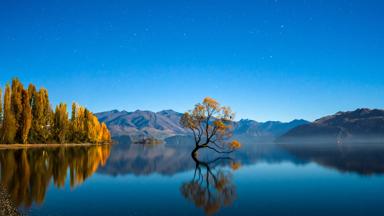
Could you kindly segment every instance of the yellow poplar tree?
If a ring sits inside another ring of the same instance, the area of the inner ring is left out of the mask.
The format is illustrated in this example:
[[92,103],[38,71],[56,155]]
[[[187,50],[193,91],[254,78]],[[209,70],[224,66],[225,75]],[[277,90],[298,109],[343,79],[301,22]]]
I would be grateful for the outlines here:
[[35,94],[34,99],[32,110],[33,114],[33,126],[32,124],[33,132],[33,136],[34,142],[39,142],[46,143],[50,138],[52,134],[51,132],[51,128],[53,124],[53,112],[50,105],[48,97],[48,93],[46,89],[42,88]]
[[3,114],[2,99],[2,90],[0,86],[0,142],[1,140],[2,134],[3,118]]
[[100,142],[99,136],[101,129],[101,128],[100,124],[98,120],[92,113],[88,112],[88,118],[87,116],[88,121],[87,125],[88,139],[91,143],[96,143]]
[[77,124],[77,118],[78,114],[77,109],[77,104],[73,102],[72,105],[71,120],[70,127],[70,140],[73,142],[78,142],[77,133],[78,129]]
[[30,130],[29,139],[29,143],[33,143],[37,142],[38,133],[36,121],[38,119],[38,115],[36,101],[37,91],[36,93],[36,88],[33,84],[29,84],[28,89],[28,93],[30,106],[32,110],[32,117],[33,121],[32,122],[32,126]]
[[13,111],[12,113],[11,100],[11,89],[9,85],[10,84],[7,84],[5,89],[4,98],[4,102],[3,127],[2,142],[7,144],[11,144],[15,142],[15,138],[17,130],[16,125],[16,121]]
[[101,131],[102,135],[101,138],[102,136],[101,141],[104,142],[110,142],[111,140],[111,136],[109,131],[105,123],[102,123],[101,126]]
[[56,108],[54,113],[50,104],[47,90],[43,88],[36,92],[36,86],[29,84],[28,89],[24,89],[23,84],[17,79],[12,79],[12,85],[7,84],[4,93],[4,100],[2,100],[2,91],[0,88],[0,143],[5,143],[9,144],[16,143],[47,143],[52,141],[62,143],[69,141],[74,142],[89,142],[93,143],[110,142],[111,139],[109,131],[105,124],[101,124],[95,115],[87,109],[74,103],[72,105],[72,113],[71,120],[68,119],[67,105],[61,102]]
[[23,89],[22,92],[22,103],[23,107],[22,111],[22,119],[21,124],[22,134],[21,139],[22,137],[22,143],[26,144],[28,141],[29,132],[31,127],[32,119],[32,112],[29,99],[28,93],[29,92]]
[[22,90],[23,92],[24,88],[21,82],[17,79],[13,79],[12,82],[11,91],[12,89],[11,98],[11,108],[14,114],[16,121],[16,135],[15,140],[16,142],[20,142],[22,141],[23,129],[23,121],[22,117],[23,113]]
[[67,105],[62,103],[61,103],[57,106],[56,107],[54,117],[54,126],[55,140],[56,140],[60,143],[65,143],[67,140],[69,124],[67,108]]

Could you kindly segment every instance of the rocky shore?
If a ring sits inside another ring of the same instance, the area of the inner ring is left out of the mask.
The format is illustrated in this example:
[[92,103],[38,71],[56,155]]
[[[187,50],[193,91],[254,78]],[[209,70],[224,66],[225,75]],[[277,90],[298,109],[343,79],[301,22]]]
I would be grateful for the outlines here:
[[3,185],[0,184],[0,216],[16,216],[20,215],[16,207],[11,199],[9,195],[3,186]]

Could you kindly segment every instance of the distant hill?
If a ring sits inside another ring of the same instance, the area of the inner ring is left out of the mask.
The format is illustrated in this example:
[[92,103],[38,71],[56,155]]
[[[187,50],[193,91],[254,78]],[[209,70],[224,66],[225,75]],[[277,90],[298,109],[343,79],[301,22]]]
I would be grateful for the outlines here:
[[128,135],[134,137],[156,137],[163,138],[175,135],[188,134],[188,131],[179,124],[179,121],[182,114],[176,112],[172,110],[165,110],[157,113],[149,111],[145,111],[137,110],[133,112],[121,111],[113,110],[107,112],[97,113],[96,115],[100,121],[105,122],[107,126],[110,130],[113,137]]
[[301,138],[301,139],[320,138],[338,140],[354,139],[357,140],[360,138],[364,139],[371,138],[384,138],[384,110],[374,109],[356,109],[358,110],[347,112],[339,112],[333,115],[327,116],[319,119],[310,124],[302,125],[292,129],[282,136],[279,140],[284,141]]
[[234,123],[234,134],[239,135],[245,134],[246,135],[262,137],[277,137],[282,135],[288,131],[298,126],[303,125],[311,123],[310,122],[300,119],[302,120],[294,120],[290,122],[285,123],[285,122],[276,121],[258,122],[251,120],[246,119],[246,120],[243,119],[239,121]]
[[[139,110],[132,112],[113,110],[107,112],[97,113],[96,115],[101,122],[105,122],[111,132],[113,137],[124,136],[129,136],[134,138],[147,137],[151,137],[164,138],[176,135],[189,135],[190,131],[182,127],[179,122],[182,114],[172,110],[166,110],[158,112],[144,111]],[[241,120],[237,122],[233,122],[234,131],[234,135],[241,135],[263,137],[276,137],[281,135],[293,128],[303,124],[307,124],[310,122],[303,120],[296,120],[286,123],[275,121],[270,121],[262,123],[251,120]]]

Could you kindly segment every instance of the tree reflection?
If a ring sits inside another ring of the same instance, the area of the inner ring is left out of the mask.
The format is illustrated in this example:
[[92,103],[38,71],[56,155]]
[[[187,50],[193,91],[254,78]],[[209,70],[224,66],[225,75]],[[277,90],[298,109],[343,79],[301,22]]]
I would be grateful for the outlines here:
[[238,169],[240,165],[239,163],[235,163],[230,157],[221,157],[208,162],[201,161],[196,157],[193,154],[192,157],[196,165],[193,178],[191,181],[182,184],[180,189],[183,196],[188,200],[194,203],[197,208],[202,208],[207,215],[211,215],[218,212],[222,207],[229,206],[237,199],[236,188],[233,182],[232,174],[230,170],[221,168],[215,169],[216,166],[225,161],[230,162],[231,167]]
[[0,151],[1,177],[1,184],[5,186],[17,206],[22,205],[28,207],[34,203],[41,204],[43,203],[48,186],[52,179],[55,186],[59,188],[63,188],[69,172],[70,187],[72,188],[81,184],[97,170],[100,165],[105,165],[110,153],[110,145],[99,145],[97,146],[69,147],[63,147],[40,149],[4,150]]

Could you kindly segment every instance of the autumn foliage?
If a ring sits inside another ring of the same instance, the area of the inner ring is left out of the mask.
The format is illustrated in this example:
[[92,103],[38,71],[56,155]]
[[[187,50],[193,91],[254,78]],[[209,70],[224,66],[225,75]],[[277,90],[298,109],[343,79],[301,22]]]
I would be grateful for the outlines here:
[[40,144],[53,143],[99,143],[110,142],[111,139],[109,131],[104,123],[100,123],[96,117],[87,109],[74,103],[72,105],[72,115],[70,120],[69,118],[66,104],[61,103],[53,110],[49,101],[48,92],[44,87],[37,91],[35,86],[30,84],[26,90],[23,85],[18,79],[14,79],[11,85],[7,84],[5,88],[4,97],[2,101],[2,91],[0,87],[0,143],[7,144],[21,143],[25,144],[28,143],[32,144],[36,143]]
[[234,119],[234,113],[232,112],[230,107],[221,106],[214,98],[206,97],[203,102],[195,105],[194,109],[188,112],[184,113],[180,121],[182,126],[191,130],[194,136],[195,142],[195,149],[193,154],[196,154],[199,149],[203,148],[207,148],[219,153],[229,153],[241,147],[240,141],[234,140],[230,142],[228,141],[232,135],[232,129],[233,129],[231,124]]

